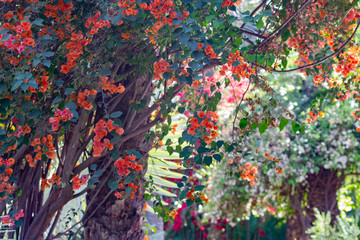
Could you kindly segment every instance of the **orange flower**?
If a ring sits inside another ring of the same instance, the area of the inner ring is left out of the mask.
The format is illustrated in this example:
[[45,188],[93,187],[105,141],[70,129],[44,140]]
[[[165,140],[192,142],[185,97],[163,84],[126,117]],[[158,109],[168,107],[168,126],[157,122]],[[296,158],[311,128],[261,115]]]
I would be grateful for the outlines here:
[[179,213],[175,210],[172,210],[169,215],[169,216],[174,217]]
[[197,114],[199,118],[204,118],[205,117],[205,113],[203,111],[199,111]]
[[65,74],[69,72],[70,71],[70,67],[67,65],[61,65],[61,72],[65,73]]
[[13,169],[12,168],[8,168],[6,171],[7,176],[8,175],[11,175],[13,173]]
[[122,33],[121,36],[126,39],[130,38],[133,36],[131,35],[126,33]]
[[27,22],[23,21],[22,23],[21,21],[21,26],[23,27],[25,31],[30,31],[31,29],[31,24]]
[[203,139],[205,143],[210,144],[212,141],[211,137],[210,137],[206,135],[207,136],[203,136]]

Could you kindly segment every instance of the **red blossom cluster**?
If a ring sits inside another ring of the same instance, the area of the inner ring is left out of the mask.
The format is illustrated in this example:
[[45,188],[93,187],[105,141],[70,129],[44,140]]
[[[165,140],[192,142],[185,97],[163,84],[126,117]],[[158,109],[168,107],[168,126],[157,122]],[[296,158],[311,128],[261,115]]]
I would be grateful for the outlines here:
[[[138,186],[134,185],[136,184],[130,183],[127,186],[130,188],[132,188],[132,192],[131,192],[129,197],[132,199],[134,198],[136,191],[137,193]],[[125,190],[123,190],[119,193],[120,192],[116,192],[114,195],[118,198],[122,200],[125,194]],[[120,185],[119,183],[119,188],[122,189],[124,189],[124,185],[121,183]]]
[[8,225],[10,227],[14,226],[15,222],[16,219],[16,221],[18,220],[23,217],[24,217],[23,209],[21,209],[21,210],[13,215],[13,218],[15,219],[10,219],[12,218],[8,215],[2,216],[1,220],[2,222],[2,224]]
[[[199,111],[197,114],[198,118],[197,118],[193,116],[190,120],[190,122],[191,126],[188,128],[187,133],[193,136],[197,133],[194,132],[198,129],[201,129],[201,125],[204,129],[204,131],[201,131],[200,136],[201,134],[201,138],[206,142],[204,143],[210,144],[214,138],[215,139],[218,135],[216,131],[218,130],[218,126],[216,125],[216,121],[218,121],[219,117],[217,113],[212,111],[207,111],[206,114],[202,111]],[[200,124],[198,119],[199,118],[201,121]]]
[[[47,157],[51,159],[55,159],[55,148],[53,145],[53,139],[52,135],[46,135],[48,136],[44,137],[40,140],[40,138],[36,138],[31,142],[31,146],[34,147],[36,147],[34,151],[36,153],[37,153],[34,159],[33,158],[31,154],[27,154],[25,157],[30,167],[35,167],[36,162],[34,161],[36,160],[38,161],[42,159],[42,155],[45,153]],[[40,146],[42,143],[42,147]]]
[[41,184],[41,191],[43,191],[46,189],[44,188],[49,188],[50,186],[50,184],[54,184],[59,185],[61,184],[60,176],[58,176],[55,174],[53,174],[51,178],[52,179],[42,179]]
[[118,5],[122,10],[123,8],[122,12],[124,16],[128,16],[135,15],[133,16],[137,15],[138,11],[135,7],[136,7],[136,1],[134,0],[118,0]]
[[[114,121],[110,120],[107,122],[103,120],[100,120],[95,126],[94,130],[93,130],[95,134],[93,148],[93,156],[95,157],[99,157],[106,147],[110,150],[112,150],[113,146],[108,138],[102,139],[108,134],[106,133],[113,131],[111,130],[115,130],[118,135],[122,135],[124,131],[122,127],[121,129],[118,125],[113,126]],[[103,142],[100,141],[103,139]]]
[[88,175],[82,175],[80,179],[78,176],[73,177],[72,180],[73,184],[72,186],[73,190],[76,190],[80,188],[81,186],[86,184],[89,177]]
[[141,165],[136,162],[135,163],[136,157],[135,155],[131,155],[129,156],[125,156],[124,158],[120,158],[115,161],[114,165],[117,169],[117,171],[118,175],[122,176],[126,176],[131,172],[130,169],[141,171],[142,169],[142,165]]
[[[13,173],[13,169],[9,166],[12,166],[15,162],[14,158],[4,159],[0,157],[0,166],[5,166],[6,169],[5,172],[0,175],[0,179],[2,182],[1,181],[0,191],[3,188],[7,188],[11,186],[9,185],[7,185],[6,182],[8,182],[10,178],[9,176]],[[12,188],[13,187],[9,188],[12,189]]]
[[[223,76],[226,74],[226,71],[231,71],[233,75],[237,77],[238,78],[248,78],[252,75],[255,74],[255,69],[251,68],[249,64],[245,62],[243,58],[240,54],[239,50],[235,50],[237,51],[234,53],[230,53],[226,64],[221,67],[220,75]],[[234,62],[239,62],[239,64],[235,66],[234,67]]]
[[179,15],[173,10],[175,6],[172,0],[153,0],[149,5],[145,3],[141,3],[140,2],[139,7],[145,10],[148,10],[154,16],[157,21],[153,26],[145,31],[145,32],[148,36],[150,32],[153,36],[149,36],[150,39],[153,44],[155,44],[154,36],[156,36],[159,30],[166,25],[172,26],[173,24],[173,20],[176,19],[184,19],[188,17],[189,16],[189,12],[188,11],[184,11],[182,15],[184,16],[180,17],[176,17]]
[[17,129],[15,133],[14,132],[14,136],[17,136],[15,137],[20,138],[21,134],[26,134],[31,132],[31,129],[28,124],[25,124],[25,126],[18,126],[18,124],[15,125],[17,125]]
[[312,111],[310,111],[309,114],[309,118],[307,118],[307,122],[309,123],[314,122],[319,118],[317,117],[323,117],[326,115],[321,111],[317,113]]
[[343,59],[337,63],[336,68],[335,67],[336,72],[340,73],[345,77],[349,76],[348,75],[356,70],[360,63],[360,56],[359,58],[360,47],[356,46],[352,46],[354,47],[350,47],[345,53],[341,55]]
[[103,76],[101,80],[101,85],[104,91],[110,91],[107,93],[108,95],[116,93],[123,93],[125,91],[125,87],[121,84],[120,83],[117,87],[115,84],[111,84],[115,82],[114,81],[112,78],[109,82],[108,80],[109,78],[105,76]]
[[69,21],[71,18],[71,10],[73,7],[73,3],[71,2],[66,4],[62,1],[64,0],[59,0],[57,5],[54,5],[48,4],[44,7],[47,9],[44,13],[45,16],[49,18],[52,17],[53,19],[54,17],[57,22],[60,21],[59,14],[58,12],[60,11],[60,13],[64,15],[66,20]]
[[[16,12],[16,17],[14,17],[14,14],[11,10],[4,14],[5,19],[7,19],[7,22],[2,22],[0,30],[8,30],[12,32],[6,32],[0,36],[1,39],[6,35],[8,35],[8,39],[5,41],[0,41],[0,46],[1,46],[10,50],[16,50],[20,55],[28,46],[34,46],[35,42],[33,38],[33,34],[31,30],[31,26],[32,26],[29,22],[28,18],[23,16],[24,8]],[[20,61],[20,60],[13,56],[9,56],[9,60],[12,64],[16,66]],[[30,58],[30,56],[27,57]],[[26,56],[21,56],[24,57]]]
[[207,203],[209,203],[209,199],[204,196],[201,192],[196,192],[196,194],[193,188],[191,189],[190,189],[188,193],[186,195],[187,198],[193,200],[194,202],[196,198],[199,197],[199,198]]
[[69,108],[65,108],[64,110],[57,109],[54,115],[54,117],[49,118],[49,122],[50,124],[51,122],[53,131],[57,131],[58,130],[60,125],[60,121],[66,122],[67,121],[74,117],[75,116],[71,113],[70,112]]
[[83,33],[79,31],[78,33],[73,32],[71,35],[70,42],[66,43],[66,48],[70,51],[66,54],[67,60],[67,61],[66,65],[61,65],[61,72],[65,73],[69,72],[71,68],[75,67],[77,64],[76,60],[80,57],[80,55],[84,53],[83,51],[83,47],[88,45],[91,41],[91,39],[84,39]]
[[160,80],[161,79],[161,75],[166,72],[169,71],[168,68],[171,65],[163,59],[160,59],[159,61],[154,64],[154,72],[153,76],[156,80]]
[[111,27],[109,21],[105,20],[99,19],[101,15],[102,14],[98,11],[94,16],[92,19],[91,17],[86,20],[85,26],[86,28],[90,28],[91,24],[93,24],[89,33],[92,35],[94,35],[98,33],[99,29],[101,29],[105,27],[109,28]]
[[81,107],[85,108],[87,110],[91,110],[93,108],[93,104],[91,102],[87,102],[86,99],[89,95],[96,95],[97,91],[93,89],[90,91],[86,89],[84,92],[82,92],[80,91],[77,98],[77,104]]
[[239,169],[243,171],[241,174],[241,178],[247,180],[251,183],[252,187],[254,185],[256,180],[256,176],[258,172],[258,167],[256,166],[252,166],[250,162],[246,162],[245,164],[245,168],[244,168],[240,166]]
[[[211,58],[216,58],[217,56],[212,47],[208,44],[204,51],[205,51],[206,55],[210,57]],[[198,46],[199,48],[199,45]]]

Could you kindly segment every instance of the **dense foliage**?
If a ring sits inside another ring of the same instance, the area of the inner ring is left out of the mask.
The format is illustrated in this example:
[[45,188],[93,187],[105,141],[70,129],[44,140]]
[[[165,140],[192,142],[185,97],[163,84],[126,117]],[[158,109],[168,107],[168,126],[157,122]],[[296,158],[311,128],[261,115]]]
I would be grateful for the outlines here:
[[[236,160],[244,153],[242,149],[248,144],[247,137],[258,131],[261,135],[269,128],[284,128],[289,122],[294,133],[305,133],[305,125],[283,106],[282,100],[264,74],[266,72],[288,72],[300,70],[317,85],[324,84],[327,93],[311,106],[308,122],[315,122],[322,113],[323,98],[359,101],[358,80],[359,49],[354,43],[354,36],[360,24],[357,20],[360,14],[356,9],[357,1],[339,0],[262,1],[251,11],[241,11],[242,1],[220,0],[206,1],[136,0],[51,0],[1,0],[3,7],[0,16],[1,60],[0,81],[0,166],[0,212],[7,216],[2,221],[15,226],[22,239],[56,238],[68,234],[71,229],[52,235],[64,206],[73,199],[86,196],[86,209],[79,223],[85,239],[143,239],[142,223],[145,200],[154,200],[154,211],[166,220],[175,216],[178,212],[164,205],[153,184],[144,178],[148,165],[148,152],[154,146],[165,145],[169,154],[179,153],[180,159],[176,162],[186,169],[199,168],[231,156],[239,171],[239,176],[254,185],[259,168],[249,161],[245,163]],[[205,186],[192,184],[185,175],[177,185],[180,189],[179,199],[189,205],[209,202],[208,197],[202,192]],[[236,105],[232,119],[228,121],[232,129],[231,138],[221,139],[219,135],[219,118],[218,105],[224,98]],[[183,113],[189,117],[178,141],[162,141],[174,128],[171,113]],[[292,54],[297,54],[294,68],[289,68]],[[260,91],[261,95],[245,96],[252,91]],[[275,164],[273,168],[280,174],[285,171]],[[359,110],[354,109],[352,116],[357,121]]]

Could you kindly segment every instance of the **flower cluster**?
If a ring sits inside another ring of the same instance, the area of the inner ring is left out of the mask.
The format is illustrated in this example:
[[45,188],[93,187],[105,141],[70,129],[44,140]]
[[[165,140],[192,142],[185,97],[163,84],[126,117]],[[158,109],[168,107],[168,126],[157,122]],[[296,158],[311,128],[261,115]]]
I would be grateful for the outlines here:
[[[279,159],[275,156],[276,157],[272,157],[268,154],[270,153],[265,153],[264,156],[268,159],[266,160],[272,161],[276,163],[277,163],[281,160],[283,159]],[[280,167],[276,167],[276,171],[280,174],[282,174],[283,171],[282,170]],[[265,161],[264,164],[267,164]]]
[[70,113],[70,109],[69,108],[65,108],[64,110],[57,109],[54,115],[54,117],[49,118],[49,122],[50,124],[51,122],[53,131],[57,131],[59,129],[60,125],[60,121],[66,122],[74,117],[74,114]]
[[91,41],[91,39],[84,39],[82,32],[78,32],[78,33],[73,32],[71,35],[70,42],[66,43],[66,48],[70,51],[66,54],[67,60],[67,61],[66,65],[61,65],[61,72],[65,73],[69,72],[71,68],[75,67],[77,64],[76,60],[80,57],[80,55],[84,53],[82,49],[83,49],[83,47],[88,45]]
[[[207,111],[206,114],[202,111],[197,112],[197,117],[191,117],[190,122],[191,126],[188,128],[187,133],[193,136],[197,133],[194,132],[198,129],[201,129],[201,125],[205,131],[201,131],[200,136],[201,134],[201,138],[205,141],[205,143],[209,144],[213,141],[211,140],[216,138],[218,134],[217,134],[216,130],[218,130],[218,126],[216,125],[216,121],[218,121],[219,115],[215,112],[211,111]],[[199,125],[199,120],[201,120],[200,124]]]
[[99,157],[106,147],[110,150],[114,149],[112,144],[111,144],[109,139],[105,138],[102,143],[101,141],[106,135],[107,137],[107,133],[113,131],[111,130],[115,130],[118,135],[122,135],[124,131],[123,128],[120,128],[119,125],[113,126],[114,121],[110,120],[107,122],[103,120],[101,120],[95,125],[94,132],[95,134],[93,148],[93,156],[95,157]]
[[[217,56],[213,49],[210,45],[207,45],[207,46],[204,51],[205,51],[206,55],[210,57],[211,58],[216,58]],[[199,45],[198,46],[199,48]]]
[[2,220],[2,224],[7,225],[10,227],[14,226],[15,222],[16,219],[16,221],[18,220],[23,217],[24,217],[23,209],[21,209],[21,210],[13,215],[13,218],[12,218],[8,215],[3,216],[1,220]]
[[42,179],[41,182],[41,191],[43,191],[46,189],[44,188],[49,188],[50,186],[50,184],[54,184],[59,185],[61,184],[60,176],[58,176],[55,174],[54,173],[50,179]]
[[136,1],[134,0],[119,0],[118,2],[118,6],[123,9],[122,12],[123,15],[126,16],[137,15],[138,11],[139,10],[135,9],[136,5]]
[[25,126],[18,126],[17,131],[13,134],[18,138],[20,138],[21,134],[26,134],[31,132],[31,129],[28,124],[25,124]]
[[73,184],[72,186],[73,190],[77,190],[78,189],[83,185],[85,185],[89,177],[88,175],[82,175],[80,179],[78,176],[73,177],[72,180]]
[[92,19],[91,17],[86,20],[85,27],[88,28],[92,25],[90,32],[91,35],[98,33],[99,29],[101,29],[105,27],[109,28],[111,27],[109,21],[101,19],[99,19],[101,15],[100,11],[99,13],[98,11],[94,16]]
[[177,210],[171,210],[170,214],[169,215],[170,217],[174,217],[178,214]]
[[[130,195],[128,196],[132,199],[134,198],[136,191],[137,193],[138,186],[134,185],[136,184],[130,183],[127,186],[127,187],[133,189],[129,191]],[[119,193],[120,192],[116,192],[114,195],[118,198],[122,200],[125,194],[125,190],[123,190]],[[119,184],[119,188],[122,189],[124,189],[124,185],[123,184]]]
[[198,198],[207,203],[209,203],[209,199],[204,196],[201,192],[196,192],[196,194],[194,190],[192,187],[186,195],[187,198],[193,200],[191,201],[195,201],[196,198]]
[[130,169],[138,170],[136,171],[141,171],[142,169],[142,165],[141,165],[136,162],[135,163],[136,157],[137,156],[133,155],[128,156],[128,155],[123,158],[120,158],[115,161],[114,165],[117,169],[117,171],[118,175],[125,176],[126,176],[131,172]]
[[250,76],[251,75],[255,73],[255,69],[251,68],[249,64],[245,62],[243,58],[240,54],[239,50],[236,50],[235,53],[230,53],[226,64],[221,67],[220,75],[225,75],[226,71],[231,71],[233,75],[237,77],[238,78],[245,78],[243,77],[249,78]]
[[357,47],[352,47],[348,49],[348,51],[341,55],[343,59],[337,63],[336,68],[335,67],[336,72],[340,73],[345,77],[346,77],[352,72],[354,72],[359,65],[360,63],[360,56],[359,58],[360,47],[356,46]]
[[112,78],[109,82],[108,80],[109,78],[105,76],[103,76],[101,80],[101,85],[104,91],[110,91],[107,93],[108,95],[116,93],[123,93],[125,91],[125,87],[124,86],[120,84],[117,87],[115,84],[111,84],[115,82],[114,81]]
[[317,117],[323,117],[326,115],[321,111],[317,113],[312,111],[311,112],[310,110],[309,115],[311,117],[307,118],[307,122],[309,123],[314,122],[319,118]]
[[91,110],[93,108],[93,104],[91,102],[87,102],[86,99],[88,96],[92,95],[96,95],[97,91],[93,89],[90,91],[86,89],[84,92],[82,92],[80,91],[77,98],[77,104],[81,107],[82,107],[87,110]]
[[[34,147],[36,147],[34,151],[36,154],[34,160],[31,154],[27,154],[25,157],[30,167],[35,167],[36,162],[34,161],[36,160],[38,161],[42,159],[42,155],[45,153],[47,157],[51,159],[55,159],[55,149],[53,145],[53,139],[52,135],[46,135],[48,136],[44,137],[40,140],[40,138],[36,138],[31,142],[31,146]],[[40,145],[42,144],[43,146],[41,147]]]
[[[14,190],[14,186],[11,184],[7,182],[9,180],[8,176],[6,176],[0,175],[0,180],[2,180],[2,182],[0,184],[0,193],[4,192],[8,194],[11,194]],[[6,195],[2,197],[0,197],[0,200],[2,200],[6,199]],[[6,181],[4,180],[8,180],[7,181]]]
[[250,182],[252,186],[255,184],[256,178],[258,171],[258,167],[256,166],[252,166],[250,162],[246,162],[245,164],[245,168],[244,168],[240,166],[239,169],[243,171],[241,174],[241,178]]
[[[6,169],[5,172],[0,175],[0,180],[4,183],[8,182],[10,178],[9,176],[13,173],[13,169],[9,166],[12,166],[15,162],[14,158],[4,159],[0,157],[0,166],[5,166]],[[1,186],[0,189],[1,191]]]
[[160,59],[159,61],[154,64],[154,72],[153,76],[156,80],[160,80],[161,79],[161,75],[166,72],[169,71],[168,68],[171,65],[163,59]]

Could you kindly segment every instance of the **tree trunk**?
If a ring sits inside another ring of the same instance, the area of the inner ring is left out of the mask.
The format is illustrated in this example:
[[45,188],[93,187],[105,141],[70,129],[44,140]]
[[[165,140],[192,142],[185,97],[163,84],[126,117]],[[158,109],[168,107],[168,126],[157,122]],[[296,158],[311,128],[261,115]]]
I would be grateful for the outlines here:
[[[337,193],[341,186],[345,176],[337,170],[332,171],[321,167],[317,174],[308,174],[307,179],[307,189],[300,186],[296,187],[290,197],[291,206],[295,211],[294,215],[290,216],[287,220],[287,228],[286,235],[287,239],[298,239],[296,240],[305,239],[310,239],[306,232],[307,229],[311,227],[316,218],[313,209],[316,207],[321,212],[330,212],[333,225],[336,221],[336,216],[340,213],[338,208]],[[307,199],[306,207],[304,207],[305,195]]]
[[[145,191],[144,185],[145,181],[144,179],[135,179],[134,184],[139,187],[133,198],[127,197],[123,200],[120,200],[115,197],[114,193],[111,193],[110,188],[106,185],[101,188],[99,193],[95,196],[97,188],[86,195],[87,204],[92,203],[86,210],[84,229],[85,227],[85,239],[113,240],[124,239],[144,239],[144,234],[142,230],[143,215],[142,211],[144,207],[145,203],[144,195]],[[141,137],[128,142],[128,149],[138,149],[141,144]],[[113,178],[117,177],[112,174]],[[145,175],[145,169],[143,173]]]
[[[105,162],[110,163],[100,178],[100,183],[93,189],[88,192],[86,197],[87,207],[83,221],[85,230],[84,233],[85,239],[96,239],[100,240],[104,239],[108,240],[127,239],[135,240],[144,238],[144,234],[142,230],[143,216],[143,210],[145,203],[144,195],[145,191],[145,181],[144,176],[147,170],[147,165],[148,153],[152,146],[152,140],[146,142],[145,135],[147,131],[135,135],[123,143],[118,148],[118,152],[122,154],[127,150],[136,150],[144,157],[137,159],[137,163],[142,164],[143,168],[139,177],[132,181],[138,188],[133,198],[127,197],[123,200],[118,199],[107,185],[107,179],[119,179],[119,176],[112,169],[114,161],[108,158],[101,158],[96,162],[97,166],[103,166]],[[142,77],[138,77],[129,81],[130,87],[117,106],[115,111],[123,111],[122,120],[125,133],[133,132],[149,123],[150,115],[143,117],[143,113],[147,108],[137,111],[130,105],[131,100],[140,101],[147,98],[147,105],[153,90],[151,79]],[[135,80],[135,84],[130,83]]]

